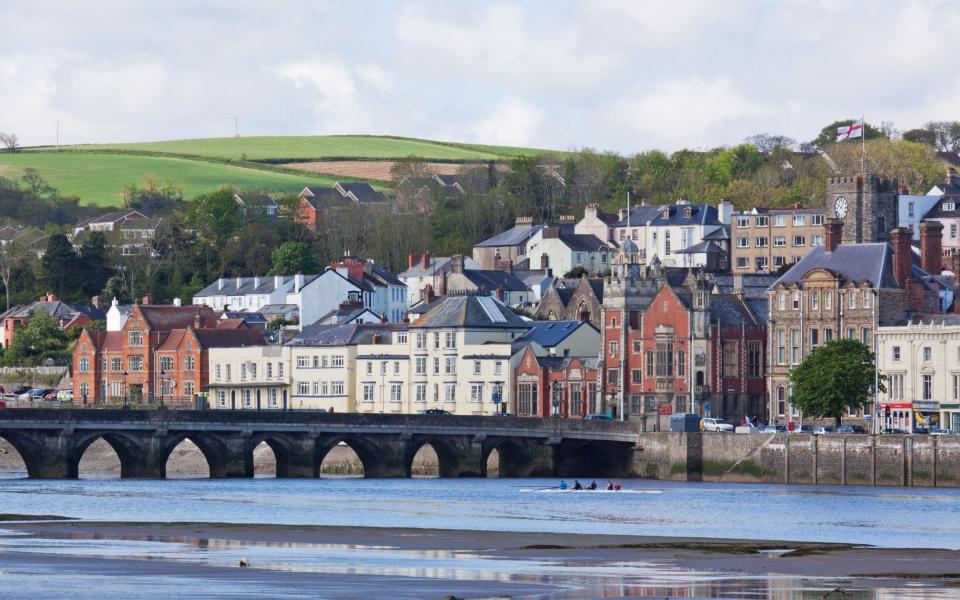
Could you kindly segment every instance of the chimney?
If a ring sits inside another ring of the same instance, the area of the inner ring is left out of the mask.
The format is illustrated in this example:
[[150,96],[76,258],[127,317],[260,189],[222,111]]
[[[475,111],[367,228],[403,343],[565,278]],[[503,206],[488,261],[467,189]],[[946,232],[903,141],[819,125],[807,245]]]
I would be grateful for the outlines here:
[[148,293],[143,296],[142,300],[142,304],[145,305],[152,305],[153,303],[153,297],[152,295]]
[[427,270],[430,266],[430,256],[429,252],[424,252],[421,258],[421,265],[422,269]]
[[924,271],[934,276],[939,276],[943,270],[942,265],[942,224],[940,221],[933,220],[929,221],[924,221],[919,224],[920,236],[921,265]]
[[843,225],[843,221],[839,219],[830,219],[825,222],[824,228],[825,234],[825,250],[828,254],[833,251],[841,244]]
[[242,277],[236,277],[236,288],[239,290],[242,285]]
[[560,236],[560,228],[555,226],[543,228],[542,237],[544,239],[558,239]]
[[182,302],[180,298],[174,298],[173,301],[173,305],[177,307],[178,307],[182,306]]
[[99,309],[101,308],[101,297],[98,295],[91,297],[91,305],[96,308]]
[[453,255],[450,259],[450,272],[453,273],[462,274],[464,270],[464,259],[463,255]]
[[435,292],[433,287],[431,284],[427,284],[424,289],[423,300],[426,305],[432,303],[435,298]]
[[898,228],[893,229],[890,233],[893,248],[894,270],[894,275],[901,288],[905,288],[907,281],[911,278],[912,268],[912,249],[911,245],[912,235],[912,230],[909,228]]
[[281,275],[275,275],[274,278],[274,288],[275,290],[281,288],[281,287],[283,283],[283,276]]
[[619,208],[618,211],[617,216],[618,214],[618,220],[622,220],[626,218],[627,214],[627,209],[625,208]]
[[218,278],[217,283],[217,288],[218,290],[222,290],[225,284],[225,279],[223,278]]
[[517,217],[515,223],[516,226],[528,226],[532,227],[533,223],[533,217],[529,216],[523,217]]
[[439,283],[437,293],[442,296],[447,295],[447,275],[446,271],[441,271],[439,278]]
[[718,207],[718,220],[723,225],[730,225],[733,211],[733,204],[729,198],[722,198]]
[[947,174],[945,182],[947,185],[951,185],[958,184],[958,177],[956,169],[953,167],[949,167],[947,170]]
[[195,315],[194,322],[194,329],[202,329],[205,325],[205,321],[202,314],[199,309]]
[[412,268],[416,265],[419,260],[419,256],[415,253],[408,253],[408,269]]
[[584,217],[585,219],[590,217],[595,218],[597,217],[598,209],[598,204],[590,204],[585,207],[585,212]]
[[254,279],[254,289],[259,288],[261,282],[261,278],[259,276],[255,276]]
[[372,343],[376,345],[382,343],[382,335],[379,333],[374,333],[372,337]]
[[294,277],[294,284],[295,282],[294,289],[295,293],[299,293],[304,284],[304,278],[303,274],[298,272]]
[[503,302],[505,297],[504,290],[502,286],[503,285],[498,285],[496,291],[496,298],[501,302]]
[[559,223],[564,224],[574,223],[576,218],[572,215],[561,215],[559,219]]
[[909,191],[908,187],[904,184],[899,185],[898,193],[901,195],[909,195]]

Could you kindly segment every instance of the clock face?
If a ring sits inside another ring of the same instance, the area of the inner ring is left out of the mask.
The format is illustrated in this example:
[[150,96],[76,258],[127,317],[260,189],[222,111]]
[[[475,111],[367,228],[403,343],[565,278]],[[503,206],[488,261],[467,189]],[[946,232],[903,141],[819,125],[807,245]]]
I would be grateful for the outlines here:
[[840,218],[845,218],[847,211],[847,201],[843,196],[838,197],[835,203],[835,215]]

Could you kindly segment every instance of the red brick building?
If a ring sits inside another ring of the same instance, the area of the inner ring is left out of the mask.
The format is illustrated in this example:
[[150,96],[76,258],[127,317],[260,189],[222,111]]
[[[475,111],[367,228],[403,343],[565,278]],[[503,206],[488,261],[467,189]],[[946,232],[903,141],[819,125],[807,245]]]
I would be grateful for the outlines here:
[[518,416],[548,417],[556,414],[564,418],[580,418],[598,411],[601,403],[598,360],[574,357],[536,356],[531,346],[526,347],[515,370],[514,382]]
[[73,357],[74,398],[77,403],[95,403],[190,402],[208,383],[207,350],[211,347],[255,345],[263,343],[262,332],[250,328],[217,329],[218,321],[214,310],[204,306],[178,306],[136,305],[121,331],[83,331],[76,344]]

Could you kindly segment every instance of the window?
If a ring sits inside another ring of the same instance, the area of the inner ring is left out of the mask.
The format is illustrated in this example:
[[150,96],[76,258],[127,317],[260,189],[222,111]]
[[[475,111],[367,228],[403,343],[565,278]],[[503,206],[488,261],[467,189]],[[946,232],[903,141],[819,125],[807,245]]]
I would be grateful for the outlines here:
[[949,236],[952,240],[957,238],[957,234],[958,228],[956,223],[952,223],[949,227]]
[[370,383],[366,383],[362,385],[362,393],[361,397],[363,402],[370,403],[374,402],[375,395],[374,390],[374,384]]
[[433,373],[435,374],[439,374],[440,372],[440,359],[436,356],[433,360]]
[[773,236],[773,247],[786,247],[786,236]]
[[778,295],[778,310],[782,311],[786,310],[786,293],[781,291]]
[[781,256],[774,256],[773,259],[773,265],[775,268],[779,268],[783,266],[785,263],[785,257]]
[[373,362],[371,361],[367,361],[366,364],[366,375],[372,375],[373,373]]
[[427,387],[425,383],[419,383],[415,385],[415,402],[420,403],[425,403],[427,399]]
[[813,214],[811,220],[811,224],[814,226],[823,226],[824,214]]
[[850,290],[847,292],[848,302],[848,308],[853,309],[857,307],[857,296],[855,290]]
[[607,383],[610,385],[617,385],[619,381],[618,373],[617,369],[608,369],[607,376]]
[[396,335],[396,344],[406,344],[408,340],[407,339],[407,335],[408,335],[406,331],[399,331]]
[[750,228],[750,217],[737,217],[736,224],[737,222],[737,228]]
[[390,402],[398,403],[402,401],[402,385],[398,383],[392,383],[390,390]]
[[502,365],[503,365],[502,361],[495,361],[494,366],[494,376],[498,376],[502,375]]
[[786,219],[785,215],[774,215],[773,218],[773,227],[784,227],[786,224]]
[[867,327],[861,327],[861,342],[866,345],[869,345],[869,341],[870,331]]
[[323,354],[321,362],[321,366],[324,368],[328,368],[328,356]]
[[891,374],[889,377],[889,396],[891,400],[902,400],[904,396],[903,392],[904,386],[904,376],[901,374]]
[[476,375],[480,375],[481,373],[481,362],[478,360],[474,360],[473,363],[473,374]]
[[335,396],[340,396],[344,395],[344,385],[343,381],[335,381],[331,383],[331,394]]
[[386,361],[380,361],[380,375],[384,377],[387,373],[387,368],[388,362]]
[[297,356],[297,368],[305,368],[309,367],[309,357],[305,356]]
[[793,236],[793,245],[794,247],[798,247],[805,246],[806,244],[805,236],[804,236],[797,235]]
[[297,390],[298,390],[298,395],[302,395],[305,396],[310,394],[310,387],[308,382],[299,382]]
[[811,349],[815,349],[819,347],[819,329],[810,329],[810,341]]
[[618,322],[616,317],[614,316],[612,316],[610,322],[610,327],[612,328],[616,328]]
[[438,332],[434,332],[433,336],[434,344],[434,349],[439,349],[440,347],[440,333]]
[[89,394],[89,385],[86,383],[81,383],[79,386],[79,391],[80,397],[85,401]]
[[332,367],[337,368],[342,368],[344,365],[344,355],[333,355],[331,359]]
[[273,375],[273,363],[271,362],[267,362],[266,365],[266,378],[268,379],[272,379]]
[[79,361],[78,367],[80,372],[84,373],[88,372],[89,368],[89,359],[86,357],[81,357]]
[[448,375],[456,374],[456,357],[445,357],[444,362],[444,373]]
[[532,416],[538,413],[537,407],[538,403],[537,399],[538,393],[538,388],[536,383],[520,383],[518,393],[518,414],[522,416]]
[[748,237],[738,237],[737,240],[737,248],[749,248],[750,246]]
[[320,357],[316,355],[312,357],[312,367],[315,368],[319,368],[320,366]]
[[768,225],[768,217],[766,216],[757,216],[756,219],[756,226],[759,227],[767,227]]
[[686,360],[685,351],[677,351],[677,374],[680,378],[685,376],[685,370]]
[[284,376],[284,363],[282,362],[278,362],[277,365],[277,377],[281,380]]
[[813,290],[811,293],[811,308],[815,310],[819,308],[819,291]]
[[748,362],[748,376],[751,378],[757,378],[761,377],[762,369],[762,344],[758,341],[748,341],[748,354],[747,358]]
[[448,403],[456,403],[456,383],[445,383],[445,394],[444,401]]
[[[195,367],[195,357],[191,355],[184,356],[184,370],[189,371],[193,371]],[[256,378],[256,364],[252,364],[253,373],[253,377]]]
[[614,341],[609,341],[609,354],[611,358],[617,357],[618,353],[618,342]]
[[768,238],[764,236],[759,236],[755,238],[755,246],[759,248],[768,246]]
[[736,377],[739,370],[738,350],[737,343],[733,341],[724,341],[721,346],[722,358],[722,377]]
[[222,379],[222,374],[221,365],[216,363],[215,368],[215,379],[219,381],[220,380]]
[[142,371],[143,365],[143,356],[129,356],[128,359],[128,367],[130,371]]
[[749,257],[736,257],[736,269],[749,269]]
[[169,372],[173,370],[173,357],[169,356],[162,356],[159,360],[160,369],[164,371]]
[[398,361],[394,361],[393,364],[393,374],[397,376],[400,372],[400,362]]
[[470,401],[474,403],[482,403],[483,384],[471,384],[470,389]]
[[323,385],[324,389],[321,393],[321,383],[317,381],[312,383],[313,395],[318,396],[322,394],[325,395],[327,394],[327,383],[323,381]]
[[924,362],[930,362],[932,359],[932,348],[929,346],[924,346],[922,349],[922,356]]
[[951,399],[956,402],[956,401],[960,401],[960,374],[954,374],[951,376],[952,382],[952,394]]
[[582,402],[581,383],[571,383],[569,387],[569,392],[568,411],[569,415],[578,415],[582,414],[581,405],[582,407]]
[[228,363],[225,367],[226,371],[226,375],[225,380],[228,382],[230,382],[232,378],[232,366]]
[[671,231],[667,230],[664,235],[665,255],[671,255],[671,247],[670,232]]
[[817,234],[811,236],[811,246],[815,247],[824,245],[823,235]]
[[824,291],[824,307],[828,310],[832,309],[832,291]]
[[415,335],[415,349],[422,350],[426,349],[426,339],[427,335],[426,332],[417,332]]
[[456,332],[445,332],[444,336],[445,338],[445,348],[451,349],[456,347]]
[[278,390],[275,388],[271,388],[269,391],[269,406],[272,408],[276,408],[278,405]]
[[926,374],[922,376],[923,400],[927,401],[931,401],[933,398],[932,375]]
[[915,204],[913,201],[909,201],[911,202],[908,202],[908,210],[907,210],[909,218],[913,218],[915,212],[914,208]]
[[800,310],[800,293],[796,291],[792,293],[792,306],[793,310]]
[[672,342],[657,342],[656,347],[657,351],[656,356],[656,375],[659,377],[669,377],[674,375],[674,355]]
[[805,219],[805,215],[801,214],[794,214],[792,222],[793,226],[805,226],[806,222]]
[[646,366],[646,373],[647,377],[654,377],[654,352],[651,350],[646,350],[646,358],[645,362]]
[[900,346],[893,346],[892,349],[892,360],[895,362],[899,362],[901,359],[901,351]]
[[424,356],[415,357],[415,375],[427,375],[427,358]]
[[[194,385],[194,381],[185,381],[183,389],[184,389],[184,395],[189,398],[193,396],[195,392]],[[172,395],[172,390],[171,393]]]
[[777,363],[781,365],[785,364],[786,357],[785,336],[785,331],[781,329],[777,331]]
[[129,346],[138,347],[143,345],[143,332],[139,331],[131,331],[128,336]]
[[824,329],[824,343],[828,343],[828,342],[832,341],[833,337],[832,330],[833,329],[828,327]]
[[871,290],[862,290],[862,304],[863,308],[871,308],[871,297],[872,295]]
[[847,331],[847,338],[852,339],[856,339],[856,328],[852,327],[849,327]]
[[639,369],[631,369],[631,384],[642,384],[642,371]]
[[218,404],[221,408],[226,407],[226,392],[224,391],[219,391],[218,394]]

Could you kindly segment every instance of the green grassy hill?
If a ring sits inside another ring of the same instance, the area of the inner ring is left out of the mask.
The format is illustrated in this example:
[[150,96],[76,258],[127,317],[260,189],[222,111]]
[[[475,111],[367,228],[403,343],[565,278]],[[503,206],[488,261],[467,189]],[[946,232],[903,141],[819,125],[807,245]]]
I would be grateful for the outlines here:
[[122,144],[88,145],[66,146],[67,149],[87,151],[102,150],[175,154],[239,160],[243,157],[252,161],[285,161],[335,159],[395,159],[413,155],[426,159],[459,161],[508,159],[522,154],[529,155],[549,154],[554,152],[538,149],[465,144],[385,136],[286,136],[215,138]]
[[307,185],[331,185],[337,178],[322,176],[296,175],[198,160],[121,154],[34,152],[24,152],[13,154],[0,153],[0,177],[17,178],[25,167],[36,168],[47,182],[65,195],[77,195],[84,205],[118,206],[122,200],[121,192],[124,186],[131,183],[140,184],[147,174],[153,174],[162,182],[168,180],[181,189],[187,198],[229,184],[241,189],[261,189],[279,192],[297,192]]

